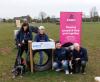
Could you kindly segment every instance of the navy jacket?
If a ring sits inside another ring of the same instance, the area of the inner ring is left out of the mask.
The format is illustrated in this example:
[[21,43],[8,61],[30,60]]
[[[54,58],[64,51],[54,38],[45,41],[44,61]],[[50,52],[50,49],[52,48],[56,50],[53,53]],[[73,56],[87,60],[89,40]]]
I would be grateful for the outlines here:
[[79,52],[75,50],[73,50],[73,59],[80,58],[81,60],[88,61],[87,50],[86,49],[81,47]]
[[68,53],[66,49],[65,48],[61,48],[59,49],[55,49],[54,54],[54,61],[58,61],[67,60],[68,56]]
[[45,42],[49,41],[49,39],[47,35],[45,34],[37,34],[34,39],[34,41],[39,42]]
[[21,30],[20,30],[17,35],[16,38],[17,43],[23,44],[22,43],[23,39],[25,42],[28,42],[28,40],[32,40],[32,33],[29,29],[29,32],[24,32]]

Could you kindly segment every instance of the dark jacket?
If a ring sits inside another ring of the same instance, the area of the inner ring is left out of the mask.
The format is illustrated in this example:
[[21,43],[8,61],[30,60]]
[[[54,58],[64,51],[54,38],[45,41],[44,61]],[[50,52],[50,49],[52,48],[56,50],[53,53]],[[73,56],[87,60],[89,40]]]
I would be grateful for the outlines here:
[[67,60],[68,56],[68,52],[67,51],[65,48],[59,48],[61,49],[57,49],[55,50],[53,56],[54,54],[54,61],[58,61]]
[[49,39],[47,35],[45,34],[37,34],[34,39],[34,41],[39,42],[45,42],[49,41]]
[[86,49],[81,47],[79,52],[75,50],[73,50],[73,59],[80,58],[81,60],[88,61],[87,50]]
[[22,44],[23,39],[27,44],[28,42],[28,40],[32,40],[32,33],[29,29],[29,32],[24,32],[21,30],[20,30],[17,35],[16,38],[17,44],[19,43]]

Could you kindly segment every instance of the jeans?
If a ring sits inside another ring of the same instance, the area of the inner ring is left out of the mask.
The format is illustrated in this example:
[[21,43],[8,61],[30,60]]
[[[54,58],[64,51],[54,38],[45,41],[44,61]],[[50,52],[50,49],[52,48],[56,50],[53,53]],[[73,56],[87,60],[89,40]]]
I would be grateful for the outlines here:
[[43,51],[39,51],[40,58],[39,63],[39,65],[42,65],[43,63],[43,59],[44,55],[43,57]]
[[68,70],[68,61],[66,60],[63,61],[65,62],[58,61],[53,63],[53,67],[54,69],[58,69],[63,68],[65,71]]
[[76,73],[80,73],[78,72],[84,73],[85,71],[85,69],[87,61],[81,60],[77,61],[74,61],[74,72]]
[[28,46],[20,46],[22,47],[18,47],[18,51],[15,63],[14,67],[15,67],[20,63],[22,62],[19,62],[21,58],[24,51],[25,51],[26,55],[26,62],[28,65],[29,61],[29,57]]
[[84,61],[81,61],[81,72],[84,73],[85,72],[86,64],[88,62]]

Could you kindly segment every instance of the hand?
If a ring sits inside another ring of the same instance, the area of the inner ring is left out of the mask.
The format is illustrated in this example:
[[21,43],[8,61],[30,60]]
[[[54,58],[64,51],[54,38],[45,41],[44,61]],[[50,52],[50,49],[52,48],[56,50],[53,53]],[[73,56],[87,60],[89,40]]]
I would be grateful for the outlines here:
[[23,39],[22,43],[24,44],[25,42]]
[[81,59],[79,58],[74,59],[77,61]]
[[64,60],[60,61],[63,63],[64,63]]
[[28,40],[29,43],[33,42],[31,41],[33,40]]
[[20,47],[21,45],[19,42],[18,46]]

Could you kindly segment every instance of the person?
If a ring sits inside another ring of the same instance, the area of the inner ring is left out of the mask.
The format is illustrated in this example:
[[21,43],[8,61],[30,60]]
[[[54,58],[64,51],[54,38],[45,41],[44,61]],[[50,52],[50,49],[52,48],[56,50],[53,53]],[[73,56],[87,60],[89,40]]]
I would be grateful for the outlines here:
[[14,68],[17,66],[19,58],[20,59],[21,59],[22,55],[25,50],[26,54],[26,61],[27,65],[29,61],[28,46],[28,41],[32,41],[32,33],[30,29],[29,28],[29,24],[27,23],[23,23],[20,30],[19,31],[16,37],[16,39],[18,46],[18,51],[15,63]]
[[57,71],[61,71],[59,70],[64,69],[65,73],[65,74],[69,74],[68,67],[67,53],[66,49],[61,47],[61,43],[59,42],[57,42],[56,45],[56,49],[54,51],[54,57],[53,68]]
[[[49,41],[48,35],[45,33],[45,27],[44,26],[40,26],[39,29],[39,31],[37,35],[35,36],[34,41],[37,42],[45,42]],[[40,60],[39,61],[39,65],[42,65],[43,61],[43,51],[41,50],[39,50]]]
[[80,73],[80,72],[84,74],[86,74],[85,71],[86,64],[88,60],[87,52],[86,48],[81,47],[78,43],[74,43],[73,57],[74,71],[76,73]]

